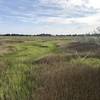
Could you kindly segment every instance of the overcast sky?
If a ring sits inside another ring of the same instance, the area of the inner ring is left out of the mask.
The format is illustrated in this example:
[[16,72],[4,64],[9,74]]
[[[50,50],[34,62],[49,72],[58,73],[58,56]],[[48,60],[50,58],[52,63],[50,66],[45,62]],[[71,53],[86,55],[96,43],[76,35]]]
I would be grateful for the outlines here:
[[61,34],[70,33],[84,33],[92,31],[98,26],[100,25],[100,0],[0,0],[0,33],[30,33],[40,33],[44,32],[48,33],[57,34],[63,33]]

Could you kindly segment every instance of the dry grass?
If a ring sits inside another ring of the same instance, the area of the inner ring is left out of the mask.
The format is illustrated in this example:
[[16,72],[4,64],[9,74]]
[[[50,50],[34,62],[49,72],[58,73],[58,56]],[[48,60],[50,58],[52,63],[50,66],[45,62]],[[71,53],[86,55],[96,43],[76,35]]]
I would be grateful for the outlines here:
[[[99,44],[93,43],[82,43],[78,42],[70,43],[70,45],[68,41],[66,41],[61,42],[63,39],[50,38],[44,38],[42,39],[38,38],[34,38],[34,42],[32,38],[19,38],[21,39],[15,38],[16,39],[10,37],[9,40],[7,37],[5,40],[1,39],[0,42],[1,43],[0,47],[0,51],[3,54],[4,50],[5,50],[4,56],[0,54],[0,72],[5,72],[2,74],[0,74],[0,100],[99,100],[100,98],[100,62],[99,64],[100,58],[100,48]],[[55,52],[57,48],[58,52]],[[9,52],[13,52],[9,54],[8,55]]]
[[87,43],[76,42],[72,42],[66,45],[62,45],[61,48],[62,49],[66,51],[68,50],[80,52],[85,52],[92,51],[90,52],[94,51],[93,52],[98,50],[99,52],[100,48],[100,45],[99,44],[86,42]]
[[57,61],[59,63],[66,60],[66,59],[65,55],[57,54],[59,55],[54,54],[50,54],[44,57],[42,57],[36,60],[35,63],[38,64],[49,64],[47,65],[55,64]]
[[4,73],[2,72],[5,71],[6,67],[6,64],[2,61],[0,61],[0,73]]
[[87,57],[100,58],[100,45],[94,42],[95,43],[87,42],[82,43],[80,42],[72,42],[66,45],[62,45],[59,47],[62,54],[63,51],[63,53],[68,55],[68,54],[73,57],[74,57],[74,58],[78,56],[83,57]]
[[[100,98],[100,85],[99,87],[100,81],[100,68],[94,68],[90,66],[82,64],[76,63],[78,64],[74,64],[62,61],[62,57],[54,56],[56,57],[50,57],[50,60],[49,57],[42,59],[43,63],[40,64],[41,68],[41,73],[39,77],[40,77],[41,87],[37,90],[39,95],[38,94],[39,99],[37,100],[99,100]],[[47,60],[44,60],[45,59]]]

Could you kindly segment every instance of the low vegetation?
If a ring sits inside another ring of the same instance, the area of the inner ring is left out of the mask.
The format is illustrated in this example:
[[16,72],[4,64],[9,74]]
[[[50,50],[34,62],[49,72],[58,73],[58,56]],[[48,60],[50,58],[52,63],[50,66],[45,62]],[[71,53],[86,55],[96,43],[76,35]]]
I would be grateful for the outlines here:
[[70,37],[51,36],[47,36],[43,37],[39,36],[21,36],[23,37],[15,36],[1,36],[0,39],[0,100],[99,100],[100,98],[100,48],[100,44],[97,37],[85,37],[84,41],[83,42],[82,37],[74,37],[68,36]]

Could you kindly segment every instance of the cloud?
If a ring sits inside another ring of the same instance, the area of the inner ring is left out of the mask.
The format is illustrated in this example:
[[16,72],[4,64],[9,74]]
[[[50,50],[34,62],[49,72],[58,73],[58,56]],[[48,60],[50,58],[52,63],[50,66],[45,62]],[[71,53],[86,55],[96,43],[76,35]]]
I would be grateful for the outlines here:
[[[49,29],[55,30],[53,29],[55,28],[50,28],[54,25],[57,31],[58,26],[61,26],[61,28],[64,32],[65,30],[65,29],[69,30],[68,28],[71,27],[73,27],[76,31],[78,30],[83,31],[83,29],[89,30],[99,25],[100,17],[100,9],[99,4],[100,6],[100,0],[8,0],[10,1],[4,0],[0,0],[0,16],[1,22],[9,24],[10,23],[23,23],[23,25],[27,25],[27,23],[34,26],[37,25],[37,27],[42,27],[47,25],[49,27],[51,27],[47,30],[50,31]],[[62,28],[65,27],[67,27],[66,28]],[[40,26],[41,25],[43,26]]]
[[77,18],[67,18],[53,17],[49,17],[47,21],[50,23],[57,24],[71,24],[75,23],[80,24],[95,25],[99,25],[100,18],[100,14],[95,15],[91,16]]
[[89,7],[98,8],[100,8],[100,1],[98,0],[40,0],[41,3],[46,4],[52,4],[61,5],[61,7],[74,6],[80,6],[85,5]]
[[[85,26],[89,28],[92,27],[90,28],[97,27],[99,25],[100,25],[99,23],[100,19],[100,1],[98,0],[40,0],[43,4],[47,5],[54,4],[57,6],[60,6],[58,7],[63,9],[61,10],[59,10],[59,14],[57,16],[53,16],[53,15],[48,17],[47,20],[44,20],[51,24],[57,24],[55,25],[60,24],[69,25],[69,26],[73,24],[73,25],[77,24],[76,25],[84,26],[85,28]],[[56,10],[55,13],[56,15]]]
[[89,0],[88,6],[95,8],[100,9],[100,0]]

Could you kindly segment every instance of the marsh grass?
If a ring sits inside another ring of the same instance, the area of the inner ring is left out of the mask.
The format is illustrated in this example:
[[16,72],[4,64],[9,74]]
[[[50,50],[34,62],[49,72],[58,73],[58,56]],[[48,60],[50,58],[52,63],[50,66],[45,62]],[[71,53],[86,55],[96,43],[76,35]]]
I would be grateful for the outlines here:
[[[34,67],[32,64],[32,60],[33,61],[39,57],[49,53],[52,52],[54,52],[56,47],[55,48],[55,44],[49,42],[49,41],[45,43],[41,43],[41,41],[36,41],[38,40],[33,41],[31,40],[30,42],[26,40],[23,41],[25,42],[19,42],[21,41],[16,39],[16,41],[14,40],[14,45],[11,44],[12,41],[13,43],[13,41],[10,37],[10,39],[4,40],[1,41],[5,42],[3,41],[8,42],[9,45],[6,45],[6,42],[4,46],[5,46],[10,49],[10,52],[8,52],[2,55],[0,59],[0,72],[2,72],[2,74],[0,74],[0,100],[31,100],[33,98],[32,95],[33,92],[30,91],[32,91],[31,88],[35,91],[36,90],[32,88],[37,88],[37,84],[38,85],[35,78],[37,78],[35,72],[31,72],[31,67],[35,68]],[[35,74],[30,74],[33,73]],[[32,83],[31,81],[32,79]],[[12,50],[13,49],[15,50]]]
[[[40,98],[37,100],[99,100],[100,98],[100,86],[99,88],[100,80],[100,64],[99,67],[94,67],[94,65],[96,64],[90,63],[94,61],[90,59],[89,64],[88,62],[87,64],[87,60],[89,60],[89,59],[86,60],[85,58],[84,62],[82,59],[74,59],[74,61],[68,62],[62,61],[62,60],[59,56],[59,58],[61,61],[62,62],[57,62],[52,60],[52,62],[50,61],[45,60],[46,62],[42,64],[42,65],[40,64],[42,70],[41,72],[40,81],[42,85],[41,86],[38,90],[39,94],[38,97]],[[99,63],[97,59],[94,60],[97,61]],[[58,57],[56,56],[57,58],[58,60]],[[48,62],[49,62],[50,63],[46,63]],[[46,59],[48,59],[47,57]]]
[[[73,47],[73,39],[69,38],[61,37],[30,37],[0,37],[0,44],[1,42],[0,50],[5,48],[2,47],[8,48],[7,49],[6,53],[2,54],[0,54],[0,100],[99,100],[100,94],[100,68],[99,49],[99,44],[97,44],[93,43],[91,47],[89,42],[88,44],[79,43],[75,41]],[[90,50],[88,51],[86,46],[90,46]],[[86,50],[81,52],[80,49],[86,49]]]

